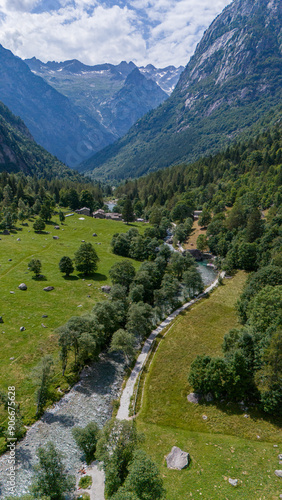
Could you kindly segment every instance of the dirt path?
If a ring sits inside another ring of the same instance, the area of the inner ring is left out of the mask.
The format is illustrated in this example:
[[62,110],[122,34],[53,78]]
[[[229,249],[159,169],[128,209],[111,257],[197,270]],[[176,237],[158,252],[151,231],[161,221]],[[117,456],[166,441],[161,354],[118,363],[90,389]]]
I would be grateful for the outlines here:
[[[104,486],[105,476],[103,470],[99,468],[99,462],[95,461],[86,469],[86,474],[92,476],[92,484],[90,488],[86,489],[82,489],[78,490],[77,494],[80,495],[83,493],[88,493],[90,496],[90,500],[104,500]],[[78,478],[77,483],[78,484],[80,478]]]
[[[148,338],[145,342],[142,350],[139,356],[123,391],[120,401],[120,406],[117,414],[117,418],[121,420],[129,420],[130,418],[129,414],[130,406],[131,399],[134,393],[134,388],[139,375],[147,360],[148,355],[152,347],[154,341],[158,334],[162,331],[182,312],[188,308],[196,302],[200,300],[208,293],[214,289],[218,284],[218,277],[212,284],[205,289],[204,293],[200,294],[197,298],[190,301],[182,306],[171,314],[154,330],[153,330]],[[225,273],[221,273],[222,278]]]

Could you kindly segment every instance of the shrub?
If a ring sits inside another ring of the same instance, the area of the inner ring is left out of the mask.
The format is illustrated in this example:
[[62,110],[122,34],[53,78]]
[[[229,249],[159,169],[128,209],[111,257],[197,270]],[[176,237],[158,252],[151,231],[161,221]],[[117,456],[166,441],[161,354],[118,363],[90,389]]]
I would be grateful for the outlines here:
[[83,489],[87,489],[88,487],[92,485],[92,477],[88,475],[87,475],[80,478],[78,486]]

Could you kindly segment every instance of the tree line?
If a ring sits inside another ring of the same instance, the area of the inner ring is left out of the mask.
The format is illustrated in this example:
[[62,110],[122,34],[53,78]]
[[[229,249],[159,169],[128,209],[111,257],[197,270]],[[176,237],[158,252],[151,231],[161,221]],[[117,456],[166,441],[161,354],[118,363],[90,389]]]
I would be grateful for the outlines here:
[[52,178],[54,179],[39,178],[35,176],[26,176],[22,173],[12,174],[3,171],[0,175],[0,229],[10,229],[14,227],[17,221],[22,222],[32,216],[38,216],[44,223],[48,223],[57,207],[58,206],[75,210],[84,206],[88,207],[92,211],[103,207],[104,203],[103,196],[111,194],[111,188],[82,178],[78,180],[64,179]]

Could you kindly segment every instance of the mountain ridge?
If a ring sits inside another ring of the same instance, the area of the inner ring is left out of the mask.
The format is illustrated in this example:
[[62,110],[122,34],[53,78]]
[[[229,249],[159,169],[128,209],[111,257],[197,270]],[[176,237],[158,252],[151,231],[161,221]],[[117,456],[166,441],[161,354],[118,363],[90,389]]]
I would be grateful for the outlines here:
[[170,97],[160,106],[138,121],[122,139],[101,151],[80,166],[81,170],[96,178],[121,180],[127,177],[137,177],[146,173],[178,163],[193,161],[205,154],[214,153],[243,132],[251,133],[252,128],[258,126],[264,115],[272,109],[274,121],[282,115],[277,105],[281,98],[281,70],[282,56],[281,31],[282,7],[279,0],[254,0],[233,0],[213,22],[204,34],[193,55],[180,77],[179,81]]
[[0,87],[0,100],[16,115],[21,117],[37,142],[63,162],[68,163],[68,156],[72,153],[70,145],[75,144],[84,145],[90,138],[90,133],[96,132],[99,136],[101,141],[101,147],[109,143],[105,138],[109,134],[91,117],[82,122],[73,106],[67,97],[61,94],[40,77],[32,73],[27,64],[0,45],[0,68],[1,72]]
[[[91,66],[86,65],[75,59],[61,62],[50,61],[45,63],[35,58],[25,60],[33,72],[44,79],[48,84],[67,97],[73,105],[81,121],[85,121],[85,116],[90,116],[106,130],[110,135],[109,143],[123,136],[137,120],[150,110],[155,108],[165,100],[175,86],[183,69],[182,65],[177,68],[171,66],[164,68],[156,68],[152,65],[138,68],[133,62],[122,61],[117,65],[108,63]],[[99,150],[106,144],[99,143]]]

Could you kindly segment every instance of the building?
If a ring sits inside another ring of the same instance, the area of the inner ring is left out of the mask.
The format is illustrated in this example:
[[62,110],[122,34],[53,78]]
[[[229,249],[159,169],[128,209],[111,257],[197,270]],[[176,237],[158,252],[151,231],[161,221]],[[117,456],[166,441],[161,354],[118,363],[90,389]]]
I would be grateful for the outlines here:
[[76,213],[80,215],[92,216],[91,215],[91,213],[90,208],[85,207],[75,210]]
[[93,213],[93,217],[96,218],[103,219],[107,219],[119,221],[122,221],[122,214],[118,213],[111,213],[113,212],[106,213],[104,210],[100,209]]
[[106,215],[104,210],[100,209],[96,211],[92,214],[94,218],[102,219],[106,218]]
[[118,213],[106,213],[105,216],[106,214],[106,219],[117,220],[115,221],[120,221],[124,220],[122,218],[122,214]]

